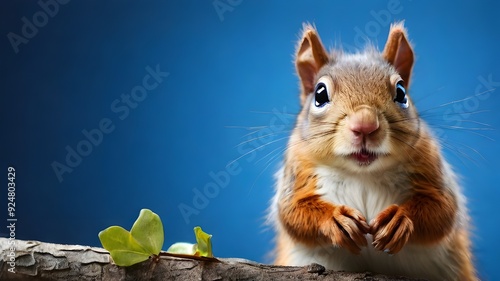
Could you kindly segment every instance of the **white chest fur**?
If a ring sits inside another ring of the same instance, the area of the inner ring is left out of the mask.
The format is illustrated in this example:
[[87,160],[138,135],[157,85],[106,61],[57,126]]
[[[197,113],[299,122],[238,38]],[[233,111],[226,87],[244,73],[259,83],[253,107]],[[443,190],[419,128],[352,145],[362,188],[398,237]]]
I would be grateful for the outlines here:
[[315,170],[318,176],[318,184],[317,194],[321,195],[323,199],[337,205],[345,205],[358,210],[364,215],[368,222],[389,205],[402,203],[408,190],[408,182],[396,173],[388,173],[384,176],[371,176],[351,175],[339,172],[327,167],[319,167]]
[[[360,272],[367,271],[398,275],[425,277],[431,280],[448,280],[453,279],[454,269],[450,263],[450,268],[443,268],[443,264],[449,264],[446,248],[442,245],[431,246],[413,245],[409,244],[399,253],[391,256],[383,252],[377,251],[371,246],[372,236],[367,234],[368,246],[362,250],[361,255],[355,255],[342,248],[320,246],[313,248],[304,246],[300,244],[295,244],[289,253],[291,262],[296,265],[305,265],[314,262],[324,265],[329,269]],[[326,167],[321,167],[317,169],[318,181],[318,188],[317,192],[325,200],[338,205],[345,205],[357,209],[364,215],[368,222],[389,205],[402,203],[408,193],[408,182],[401,177],[401,173],[393,173],[378,177],[345,175]]]

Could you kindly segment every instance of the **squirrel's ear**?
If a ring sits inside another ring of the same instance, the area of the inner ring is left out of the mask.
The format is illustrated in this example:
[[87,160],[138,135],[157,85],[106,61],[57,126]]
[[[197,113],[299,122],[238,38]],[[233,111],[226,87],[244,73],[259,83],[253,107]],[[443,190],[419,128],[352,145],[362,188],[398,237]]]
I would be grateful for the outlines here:
[[315,84],[314,78],[321,67],[329,61],[328,54],[322,44],[316,30],[311,25],[305,24],[302,38],[299,42],[295,59],[296,69],[301,81],[302,88],[301,99],[301,104],[305,103],[306,96],[314,90]]
[[404,81],[406,87],[408,87],[410,81],[411,73],[414,61],[414,56],[412,48],[410,44],[407,39],[406,30],[402,22],[391,25],[390,30],[386,44],[384,49],[383,54],[384,59],[394,66]]

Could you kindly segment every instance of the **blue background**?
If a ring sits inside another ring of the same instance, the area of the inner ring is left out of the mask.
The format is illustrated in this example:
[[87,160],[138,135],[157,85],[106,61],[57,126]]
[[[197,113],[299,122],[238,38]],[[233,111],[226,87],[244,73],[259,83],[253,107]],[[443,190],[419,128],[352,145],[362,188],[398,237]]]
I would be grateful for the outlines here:
[[[1,159],[4,172],[0,193],[5,210],[0,213],[6,215],[7,166],[16,167],[16,238],[99,246],[97,232],[113,224],[130,228],[141,208],[148,208],[159,214],[165,224],[165,248],[177,241],[194,242],[193,227],[199,225],[212,234],[215,254],[222,257],[241,257],[268,263],[274,234],[264,225],[266,209],[273,192],[273,180],[289,130],[293,127],[293,114],[298,112],[298,83],[292,61],[296,42],[303,22],[315,23],[326,46],[342,46],[348,51],[362,49],[366,38],[382,49],[391,21],[405,19],[417,56],[411,92],[419,110],[443,141],[444,153],[461,176],[474,224],[474,248],[478,268],[484,280],[500,280],[497,263],[500,257],[498,238],[499,167],[498,132],[486,130],[499,127],[498,109],[500,102],[497,91],[476,94],[500,85],[499,54],[500,28],[499,3],[494,1],[435,2],[431,1],[351,1],[340,4],[332,1],[229,1],[230,9],[219,13],[211,1],[69,1],[43,23],[42,7],[36,1],[2,1],[0,5],[0,99]],[[54,161],[66,164],[67,145],[76,150],[79,143],[86,140],[82,131],[96,129],[103,118],[109,118],[114,130],[103,137],[70,173],[64,173],[60,182],[52,167]],[[126,114],[110,109],[114,101],[123,106],[120,96],[141,85],[148,66],[157,67],[168,75]],[[10,32],[22,36],[23,17],[32,22],[35,14],[40,28],[15,51],[8,38]],[[230,162],[236,172],[218,183],[209,174],[222,175]],[[184,218],[178,206],[190,206],[196,212]],[[9,235],[5,228],[0,228],[1,236]],[[208,195],[205,199],[196,196],[197,192]]]

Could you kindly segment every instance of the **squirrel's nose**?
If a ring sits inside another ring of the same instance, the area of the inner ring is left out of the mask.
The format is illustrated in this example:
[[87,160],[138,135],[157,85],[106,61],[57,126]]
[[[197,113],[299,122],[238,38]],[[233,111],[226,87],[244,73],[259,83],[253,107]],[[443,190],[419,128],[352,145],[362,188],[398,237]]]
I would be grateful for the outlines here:
[[378,117],[374,109],[368,106],[361,106],[356,108],[355,112],[349,116],[349,129],[353,132],[355,136],[365,136],[369,135],[378,130],[379,126],[379,122]]

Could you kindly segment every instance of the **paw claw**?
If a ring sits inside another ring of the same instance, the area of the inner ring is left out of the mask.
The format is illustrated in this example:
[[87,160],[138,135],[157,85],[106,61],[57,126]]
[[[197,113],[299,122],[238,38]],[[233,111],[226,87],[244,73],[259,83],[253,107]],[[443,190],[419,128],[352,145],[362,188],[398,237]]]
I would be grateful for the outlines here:
[[403,209],[396,205],[391,205],[377,216],[371,223],[371,232],[373,236],[373,245],[375,249],[382,251],[390,255],[392,255],[400,251],[408,241],[410,236],[413,231],[413,223],[408,217]]
[[321,230],[325,236],[329,238],[333,244],[334,244],[347,249],[355,254],[359,254],[361,251],[361,247],[367,246],[367,240],[365,234],[369,233],[369,226],[366,222],[366,220],[360,212],[354,209],[342,205],[335,208],[332,218],[325,223]]

